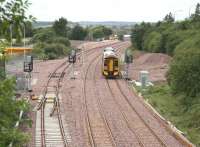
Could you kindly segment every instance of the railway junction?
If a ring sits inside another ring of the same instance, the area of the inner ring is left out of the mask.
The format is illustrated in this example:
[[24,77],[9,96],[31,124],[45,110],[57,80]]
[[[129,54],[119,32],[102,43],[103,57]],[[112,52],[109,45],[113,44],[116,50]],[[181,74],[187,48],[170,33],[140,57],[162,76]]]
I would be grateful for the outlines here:
[[[34,107],[31,115],[33,119],[33,125],[31,130],[32,138],[30,144],[27,146],[44,147],[133,147],[137,146],[146,147],[158,147],[162,146],[169,147],[193,146],[181,135],[171,129],[164,120],[159,117],[150,107],[145,104],[143,99],[134,92],[131,85],[125,80],[121,78],[113,79],[106,79],[102,74],[102,55],[104,48],[111,47],[115,49],[118,56],[122,55],[126,48],[130,47],[130,42],[127,41],[123,42],[111,40],[113,41],[105,41],[94,43],[90,42],[81,45],[78,47],[82,50],[76,54],[77,58],[75,63],[70,63],[66,60],[68,58],[42,62],[35,62],[32,80],[32,88],[35,100],[31,102]],[[132,68],[130,69],[136,71]]]

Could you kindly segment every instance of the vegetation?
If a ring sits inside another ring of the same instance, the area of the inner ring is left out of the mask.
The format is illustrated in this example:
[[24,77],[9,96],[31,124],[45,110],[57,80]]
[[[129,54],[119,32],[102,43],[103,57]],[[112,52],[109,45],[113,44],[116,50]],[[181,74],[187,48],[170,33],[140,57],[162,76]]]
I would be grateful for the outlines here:
[[93,38],[96,39],[106,38],[107,39],[111,34],[112,36],[113,31],[112,33],[112,29],[108,28],[104,26],[99,26],[92,28],[91,31]]
[[[19,120],[19,112],[22,110],[26,112],[29,110],[29,106],[25,101],[21,100],[16,100],[15,95],[15,79],[6,79],[5,72],[4,74],[5,66],[4,48],[8,45],[6,41],[0,40],[0,55],[1,53],[0,62],[1,66],[0,71],[0,113],[1,118],[0,121],[0,146],[4,147],[9,145],[12,141],[13,145],[13,146],[20,147],[27,143],[27,142],[29,138],[27,134],[23,133],[20,129],[15,127],[15,123],[18,121],[23,124],[28,119],[23,116],[22,120]],[[0,3],[0,27],[1,25],[0,33],[0,37],[6,39],[7,39],[8,42],[11,41],[10,30],[11,27],[13,31],[12,34],[16,37],[17,43],[20,43],[22,37],[23,27],[30,27],[30,20],[34,20],[32,16],[27,17],[25,13],[28,8],[30,4],[28,0],[1,0]]]
[[[1,118],[0,123],[0,146],[8,146],[11,142],[15,143],[12,145],[17,146],[22,146],[26,141],[27,143],[28,139],[27,134],[21,132],[18,128],[14,128],[15,124],[18,120],[20,110],[28,111],[29,107],[26,102],[19,100],[18,101],[14,99],[14,92],[15,86],[14,79],[8,79],[1,82],[0,83],[0,94],[1,92],[0,99],[0,114]],[[26,118],[21,119],[21,123],[26,122]]]
[[[174,93],[184,93],[185,95],[194,99],[199,95],[200,95],[200,76],[199,78],[200,72],[200,50],[195,48],[188,48],[186,49],[182,48],[182,45],[180,45],[181,49],[180,48],[176,50],[176,52],[172,62],[170,66],[170,69],[168,73],[168,80],[171,87]],[[188,106],[191,101],[188,97],[186,101],[186,102]],[[190,40],[186,40],[183,44],[191,42],[190,41]]]
[[17,42],[20,43],[23,35],[23,30],[24,26],[28,27],[28,23],[30,27],[30,24],[27,22],[33,21],[35,18],[32,16],[26,16],[26,14],[25,13],[28,8],[30,4],[28,0],[15,0],[11,1],[7,0],[1,0],[0,3],[0,24],[1,28],[0,32],[0,36],[2,36],[8,40],[10,41],[11,40],[10,29],[12,29],[13,36],[14,35],[15,35]]
[[64,37],[67,37],[68,30],[67,26],[68,22],[67,19],[66,19],[62,17],[60,19],[55,21],[53,25],[53,29],[56,35]]
[[[135,26],[132,31],[132,43],[134,47],[140,50],[151,52],[155,52],[166,53],[170,55],[173,55],[176,48],[181,43],[187,39],[193,40],[195,39],[199,39],[198,35],[200,31],[200,4],[197,4],[196,10],[194,14],[193,14],[188,18],[183,21],[175,22],[175,18],[172,15],[172,13],[167,14],[164,18],[163,21],[160,21],[156,23],[147,23],[143,22],[140,24],[135,25]],[[200,48],[197,43],[196,48]],[[189,47],[193,44],[188,44]]]
[[70,50],[70,48],[62,43],[56,43],[56,42],[48,44],[49,43],[45,43],[39,42],[34,45],[34,47],[33,52],[35,56],[36,56],[40,59],[55,59],[63,56],[68,54]]
[[187,19],[183,21],[176,22],[171,13],[166,16],[162,22],[154,23],[155,24],[147,23],[141,23],[140,25],[136,25],[132,32],[132,43],[134,47],[140,50],[151,52],[159,52],[168,54],[173,56],[167,76],[168,84],[160,85],[154,87],[149,89],[145,92],[143,92],[144,97],[148,98],[151,104],[159,110],[163,115],[174,123],[174,124],[188,135],[189,139],[199,146],[200,146],[199,136],[200,132],[200,79],[200,35],[200,4],[197,4],[195,12]]
[[88,33],[88,31],[79,25],[77,25],[72,29],[71,34],[71,35],[70,39],[75,40],[84,40],[86,37]]
[[148,99],[148,101],[158,112],[168,120],[169,120],[188,137],[188,139],[198,146],[200,146],[200,139],[199,141],[200,135],[200,128],[199,130],[200,119],[198,119],[200,116],[200,97],[199,97],[191,102],[195,104],[189,108],[191,109],[187,109],[186,105],[184,104],[182,100],[186,97],[182,94],[175,94],[177,95],[172,94],[172,90],[166,83],[162,83],[162,84],[151,87],[144,91],[142,91],[143,95],[145,99]]
[[30,41],[31,44],[34,44],[33,51],[34,56],[39,58],[42,59],[55,59],[60,57],[61,56],[67,55],[67,54],[70,50],[70,42],[67,37],[68,35],[68,31],[67,20],[64,18],[60,18],[60,19],[55,21],[53,26],[52,27],[44,28],[40,28],[36,30],[35,34]]
[[111,29],[104,26],[90,27],[84,28],[77,24],[73,28],[69,28],[67,19],[66,19],[62,17],[60,19],[55,21],[52,27],[43,28],[39,28],[35,30],[35,33],[30,42],[32,44],[34,44],[33,51],[33,52],[35,56],[40,58],[41,59],[55,59],[68,54],[71,48],[70,47],[70,43],[68,39],[68,38],[74,40],[84,40],[89,38],[100,39],[105,38],[107,39],[112,34],[112,30]]

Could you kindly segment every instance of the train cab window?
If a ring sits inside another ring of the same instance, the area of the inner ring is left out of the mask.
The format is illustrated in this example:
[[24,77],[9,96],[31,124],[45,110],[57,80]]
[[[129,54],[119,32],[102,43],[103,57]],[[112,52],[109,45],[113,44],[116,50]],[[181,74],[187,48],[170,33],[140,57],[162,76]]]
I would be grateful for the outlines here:
[[104,62],[104,66],[107,66],[108,64],[108,60],[105,60]]
[[118,61],[116,59],[114,62],[114,66],[118,66]]

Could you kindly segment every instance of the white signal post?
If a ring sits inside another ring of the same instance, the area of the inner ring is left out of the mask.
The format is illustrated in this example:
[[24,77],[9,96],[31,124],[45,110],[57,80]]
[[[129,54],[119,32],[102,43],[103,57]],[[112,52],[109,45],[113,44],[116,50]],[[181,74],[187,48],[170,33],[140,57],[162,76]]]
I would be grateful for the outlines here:
[[26,45],[25,39],[26,37],[26,32],[25,28],[26,30],[25,25],[24,23],[24,59],[25,61],[26,53],[25,47]]

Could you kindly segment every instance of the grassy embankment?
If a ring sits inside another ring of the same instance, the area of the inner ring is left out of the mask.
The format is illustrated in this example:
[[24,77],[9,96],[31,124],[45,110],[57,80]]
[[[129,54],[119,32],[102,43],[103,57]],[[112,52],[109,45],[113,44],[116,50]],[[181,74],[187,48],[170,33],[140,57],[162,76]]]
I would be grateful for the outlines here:
[[[144,91],[138,88],[135,88],[140,92],[141,92],[144,98],[164,117],[171,122],[179,129],[183,132],[190,141],[198,146],[200,146],[200,128],[196,123],[197,120],[194,119],[199,119],[200,113],[196,107],[192,107],[188,110],[186,110],[185,105],[182,103],[183,95],[172,95],[171,89],[170,88],[167,83],[163,83],[161,84],[155,85],[154,87],[150,87],[148,88]],[[198,106],[198,101],[197,104]]]

